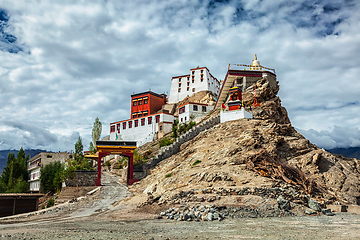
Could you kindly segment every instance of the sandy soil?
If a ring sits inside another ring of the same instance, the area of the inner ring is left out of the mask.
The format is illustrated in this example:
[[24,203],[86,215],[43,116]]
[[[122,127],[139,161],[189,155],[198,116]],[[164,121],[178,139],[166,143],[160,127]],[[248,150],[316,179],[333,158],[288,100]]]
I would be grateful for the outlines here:
[[338,213],[334,216],[326,216],[267,218],[240,218],[234,219],[228,218],[222,221],[188,222],[163,219],[153,219],[154,213],[159,211],[161,207],[155,209],[150,206],[141,210],[135,207],[144,200],[142,196],[128,198],[131,194],[124,185],[117,182],[117,177],[109,174],[104,174],[103,181],[104,185],[100,191],[77,202],[61,205],[44,214],[30,216],[30,214],[20,218],[16,216],[9,220],[0,219],[0,239],[7,239],[255,239],[360,239],[360,216],[347,213]]

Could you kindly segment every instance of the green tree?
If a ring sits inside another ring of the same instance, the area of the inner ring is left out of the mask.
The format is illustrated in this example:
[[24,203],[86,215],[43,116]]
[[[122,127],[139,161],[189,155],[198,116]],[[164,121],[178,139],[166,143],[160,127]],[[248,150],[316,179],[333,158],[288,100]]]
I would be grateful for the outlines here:
[[89,150],[91,153],[95,153],[96,152],[93,142],[90,142],[89,146]]
[[2,173],[0,179],[0,192],[13,193],[17,193],[28,192],[29,190],[28,177],[27,162],[29,159],[29,154],[26,158],[22,147],[15,158],[14,152],[8,154],[7,164]]
[[74,157],[77,162],[80,162],[83,158],[83,148],[82,139],[80,135],[78,139],[78,140],[75,144],[75,153]]
[[58,190],[61,190],[62,184],[64,180],[64,168],[63,164],[60,163],[60,161],[56,161],[50,163],[43,167],[40,171],[40,188],[41,192],[45,193],[49,192],[49,191],[54,193]]
[[96,141],[100,139],[102,131],[102,123],[100,121],[98,117],[95,120],[95,121],[93,125],[92,132],[92,141],[94,145],[96,145]]

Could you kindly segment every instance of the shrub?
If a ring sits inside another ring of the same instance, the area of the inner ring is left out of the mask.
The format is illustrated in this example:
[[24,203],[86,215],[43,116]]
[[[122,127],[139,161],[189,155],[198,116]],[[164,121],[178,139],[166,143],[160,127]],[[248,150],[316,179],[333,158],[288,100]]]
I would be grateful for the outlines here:
[[193,166],[197,165],[198,164],[202,162],[200,160],[196,160],[193,164]]
[[172,173],[169,173],[165,175],[165,178],[171,177],[172,175]]
[[106,161],[104,164],[104,166],[111,166],[110,161]]
[[171,145],[174,141],[174,140],[167,138],[169,137],[165,137],[161,139],[159,145],[160,143],[160,147]]
[[48,207],[46,208],[50,207],[54,206],[55,202],[54,198],[53,198],[49,199],[49,200],[46,207]]

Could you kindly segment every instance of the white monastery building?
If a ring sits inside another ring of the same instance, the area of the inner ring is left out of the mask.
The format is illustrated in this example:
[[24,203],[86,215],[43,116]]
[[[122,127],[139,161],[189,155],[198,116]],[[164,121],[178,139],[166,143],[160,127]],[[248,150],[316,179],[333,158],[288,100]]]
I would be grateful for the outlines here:
[[193,117],[193,121],[197,122],[200,118],[204,117],[214,109],[214,106],[209,105],[200,103],[187,102],[179,107],[179,123],[189,122]]
[[169,99],[168,103],[176,103],[182,100],[186,97],[191,95],[197,92],[206,90],[211,92],[217,96],[218,96],[220,89],[220,81],[213,77],[209,70],[205,67],[198,67],[190,70],[190,74],[188,75],[177,76],[172,78]]

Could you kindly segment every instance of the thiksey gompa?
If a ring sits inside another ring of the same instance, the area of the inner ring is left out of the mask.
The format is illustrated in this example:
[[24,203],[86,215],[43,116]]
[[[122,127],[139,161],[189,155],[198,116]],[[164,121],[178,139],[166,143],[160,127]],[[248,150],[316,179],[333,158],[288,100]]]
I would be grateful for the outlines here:
[[[172,131],[172,126],[177,118],[181,124],[192,120],[199,121],[213,110],[223,108],[221,115],[221,122],[244,118],[252,118],[252,110],[251,106],[246,106],[242,100],[242,92],[248,87],[261,78],[269,79],[272,86],[276,86],[276,77],[274,70],[261,66],[255,54],[255,60],[253,60],[251,65],[241,64],[233,64],[236,66],[244,67],[244,70],[232,70],[229,64],[229,69],[223,82],[221,82],[211,74],[208,68],[204,67],[197,67],[190,70],[190,74],[172,77],[169,98],[164,94],[158,94],[151,91],[144,92],[131,95],[131,114],[130,119],[110,123],[110,140],[114,140],[137,141],[137,146],[141,146],[146,143],[162,137],[166,134]],[[211,103],[204,103],[188,100],[190,96],[196,95],[201,92],[208,92],[212,94],[213,98]],[[255,95],[253,107],[257,107],[258,103]]]

